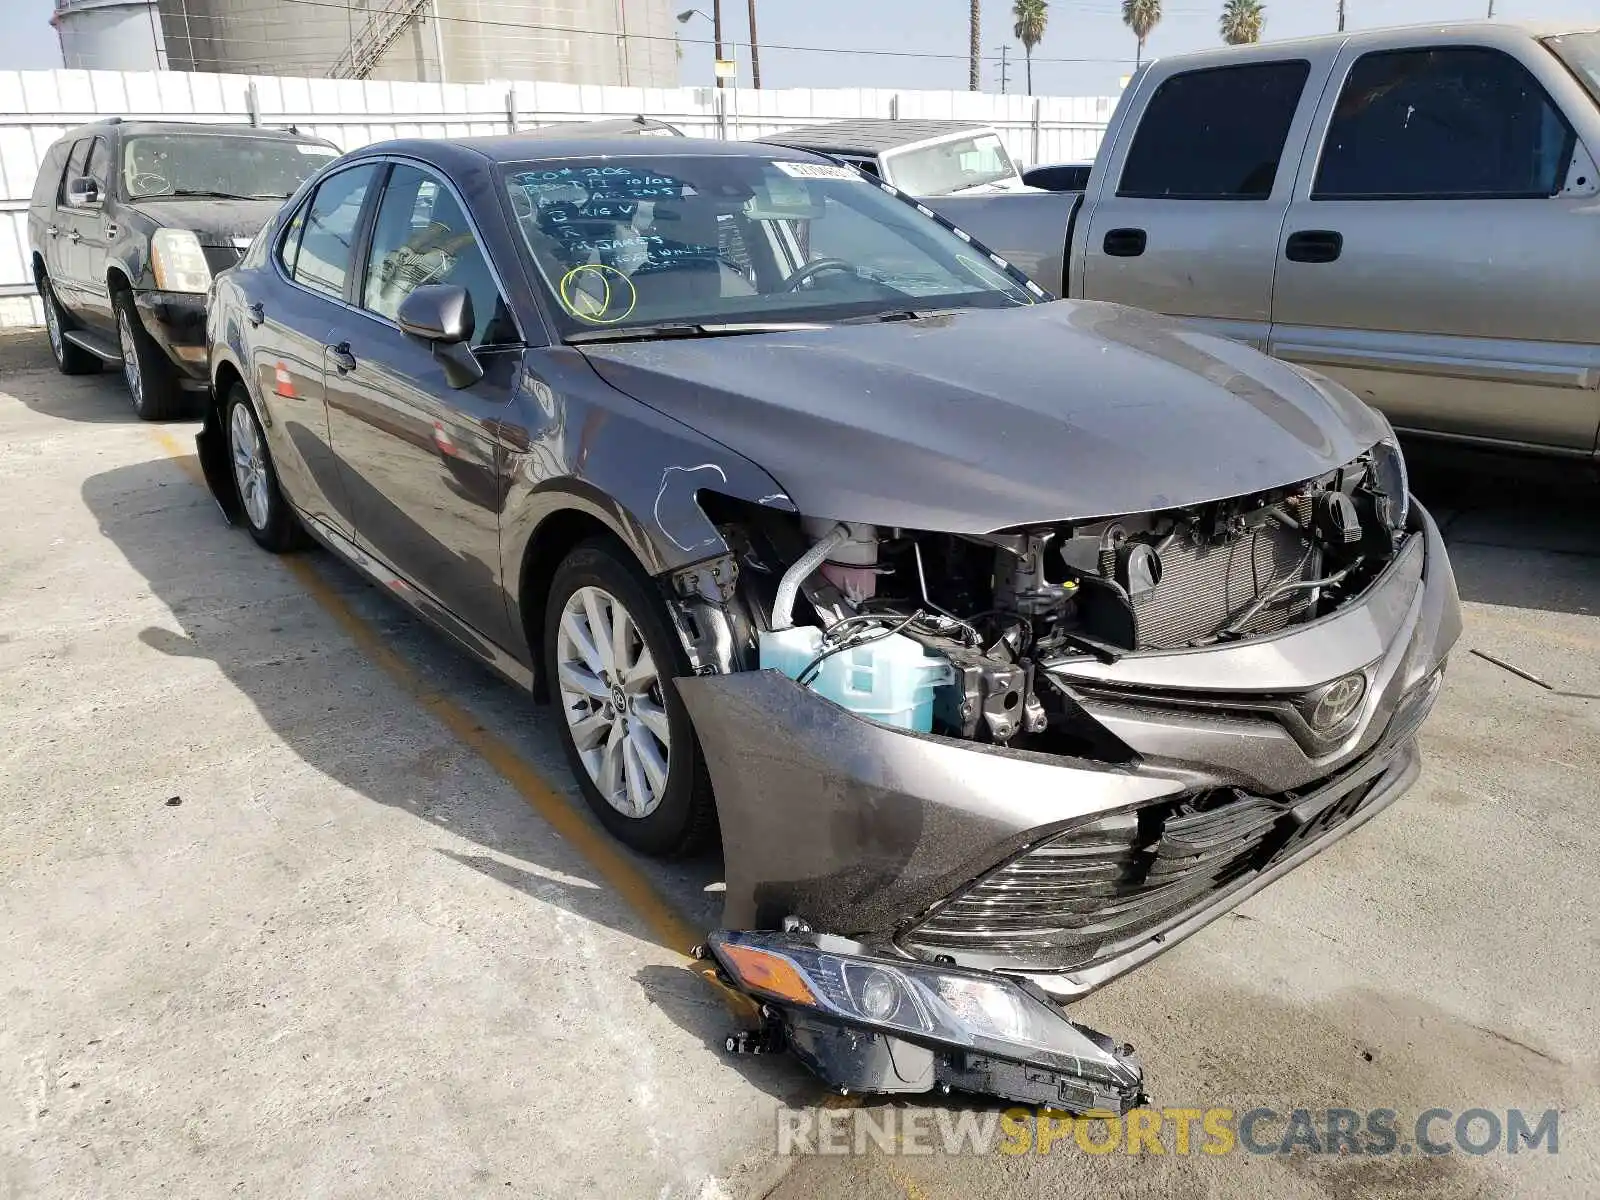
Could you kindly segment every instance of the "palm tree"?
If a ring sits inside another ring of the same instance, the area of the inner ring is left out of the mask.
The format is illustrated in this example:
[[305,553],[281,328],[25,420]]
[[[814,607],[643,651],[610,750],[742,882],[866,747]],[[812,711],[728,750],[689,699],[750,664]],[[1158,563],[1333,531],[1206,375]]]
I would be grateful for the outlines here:
[[969,90],[976,92],[980,90],[981,84],[980,72],[981,20],[981,0],[970,0],[969,25]]
[[1224,42],[1230,45],[1239,45],[1259,42],[1264,22],[1264,5],[1258,0],[1225,0],[1220,21],[1220,31]]
[[1136,34],[1137,42],[1136,67],[1142,63],[1142,56],[1146,41],[1150,33],[1161,19],[1161,0],[1122,0],[1122,15],[1124,23]]
[[1015,19],[1014,34],[1024,47],[1027,61],[1027,89],[1029,96],[1033,94],[1031,67],[1032,52],[1044,36],[1048,19],[1048,0],[1015,0],[1013,11]]

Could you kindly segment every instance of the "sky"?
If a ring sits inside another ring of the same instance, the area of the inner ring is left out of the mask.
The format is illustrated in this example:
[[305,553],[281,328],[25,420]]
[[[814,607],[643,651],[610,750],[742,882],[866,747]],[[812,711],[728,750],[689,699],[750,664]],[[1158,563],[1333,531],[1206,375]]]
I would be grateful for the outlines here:
[[[883,87],[913,89],[965,89],[968,0],[757,0],[763,79],[765,87]],[[1052,95],[1116,95],[1120,79],[1131,71],[1135,39],[1120,22],[1120,0],[1050,0],[1048,30],[1035,55],[1034,92]],[[59,46],[48,20],[54,0],[0,0],[8,34],[0,44],[0,69],[40,69],[61,65]],[[1147,56],[1159,56],[1216,46],[1221,0],[1164,0],[1165,15],[1148,41]],[[1348,28],[1483,17],[1488,0],[1346,0]],[[1000,46],[1010,46],[1009,91],[1025,91],[1022,50],[1012,35],[1011,0],[983,0],[984,89],[1000,90]],[[1334,31],[1338,0],[1266,0],[1265,41]],[[1496,0],[1496,17],[1593,22],[1600,10],[1595,0]],[[685,43],[680,80],[689,85],[710,83],[712,54],[708,45]],[[747,42],[746,0],[723,0],[726,36]],[[709,39],[709,24],[696,18],[683,28],[684,39]],[[740,47],[741,75],[748,85],[748,50]],[[712,0],[698,0],[697,7],[710,10]],[[693,0],[670,0],[686,9]],[[820,48],[819,52],[782,47]]]

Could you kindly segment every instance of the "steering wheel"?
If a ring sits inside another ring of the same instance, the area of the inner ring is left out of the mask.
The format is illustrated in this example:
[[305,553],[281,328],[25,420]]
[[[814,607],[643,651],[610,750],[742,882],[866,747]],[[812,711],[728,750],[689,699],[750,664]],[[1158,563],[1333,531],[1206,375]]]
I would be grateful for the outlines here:
[[147,195],[164,193],[170,190],[171,185],[165,177],[155,172],[138,172],[130,179],[130,187],[132,191]]
[[830,272],[858,274],[856,266],[848,261],[834,257],[823,257],[811,261],[802,266],[784,281],[782,290],[790,292],[795,291],[818,276]]

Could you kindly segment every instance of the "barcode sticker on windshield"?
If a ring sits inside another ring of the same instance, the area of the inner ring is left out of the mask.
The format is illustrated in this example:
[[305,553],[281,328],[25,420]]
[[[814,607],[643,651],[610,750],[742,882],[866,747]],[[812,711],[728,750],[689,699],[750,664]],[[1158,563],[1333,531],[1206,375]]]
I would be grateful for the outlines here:
[[833,179],[853,181],[865,181],[862,175],[848,167],[830,164],[776,160],[771,164],[781,172],[794,178],[803,179]]

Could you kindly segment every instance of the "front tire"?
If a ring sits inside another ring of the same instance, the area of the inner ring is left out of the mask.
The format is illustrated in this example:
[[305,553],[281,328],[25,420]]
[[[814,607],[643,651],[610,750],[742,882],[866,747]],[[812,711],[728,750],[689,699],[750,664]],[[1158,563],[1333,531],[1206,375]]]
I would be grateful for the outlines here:
[[65,339],[66,317],[55,296],[48,278],[41,278],[38,286],[44,310],[47,333],[52,354],[59,371],[65,375],[84,375],[98,373],[102,368],[102,362],[97,356]]
[[286,553],[302,547],[305,536],[296,516],[283,497],[262,430],[244,387],[235,382],[225,401],[224,422],[228,440],[229,462],[240,511],[252,538],[264,548],[274,553]]
[[119,345],[123,359],[123,372],[136,414],[143,420],[152,421],[171,419],[182,415],[184,403],[175,368],[145,329],[135,309],[132,295],[124,290],[114,297]]
[[680,857],[702,850],[717,833],[714,797],[692,723],[675,687],[674,677],[689,674],[686,657],[650,584],[621,548],[598,538],[579,545],[554,573],[547,602],[543,646],[548,691],[560,712],[561,739],[572,770],[591,809],[611,833],[633,849],[655,857]]

